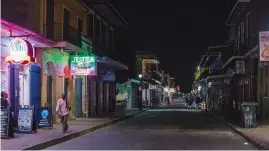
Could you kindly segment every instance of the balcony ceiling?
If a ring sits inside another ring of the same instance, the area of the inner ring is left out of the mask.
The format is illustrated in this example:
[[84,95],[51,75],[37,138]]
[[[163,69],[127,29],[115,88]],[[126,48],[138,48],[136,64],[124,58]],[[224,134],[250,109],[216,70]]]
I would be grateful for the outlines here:
[[157,64],[155,63],[159,64],[159,61],[155,59],[142,59],[143,61],[144,62],[152,64]]
[[245,10],[248,6],[250,2],[250,0],[238,0],[231,11],[227,20],[226,23],[227,26],[231,26],[236,25],[236,24],[240,19]]
[[116,9],[109,1],[105,0],[87,0],[89,3],[90,4],[94,6],[99,12],[102,16],[106,18],[110,23],[115,25],[118,26],[127,26],[128,24],[127,22]]

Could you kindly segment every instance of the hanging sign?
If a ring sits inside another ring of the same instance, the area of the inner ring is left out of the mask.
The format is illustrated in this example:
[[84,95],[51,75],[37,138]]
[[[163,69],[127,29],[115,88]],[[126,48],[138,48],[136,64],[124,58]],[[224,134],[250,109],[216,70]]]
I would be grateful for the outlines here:
[[236,74],[245,74],[245,65],[244,61],[236,61]]
[[37,118],[39,119],[38,126],[40,128],[48,128],[52,127],[52,112],[51,108],[45,107],[41,107],[38,114],[39,117]]
[[19,38],[16,38],[12,39],[8,47],[8,51],[9,55],[5,58],[5,61],[10,63],[17,64],[27,64],[31,62],[35,62],[34,54],[34,50],[31,44],[27,41],[23,39]]
[[96,57],[95,55],[91,55],[89,56],[71,56],[70,69],[71,67],[71,75],[74,76],[84,76],[82,75],[89,76],[95,76],[96,74]]
[[107,70],[102,76],[102,79],[103,81],[112,82],[116,80],[114,71],[111,69]]
[[263,32],[259,32],[259,53],[260,51],[259,56],[259,60],[262,61],[269,61],[269,31],[261,31]]
[[34,120],[34,108],[21,108],[19,109],[18,120],[18,128],[19,132],[28,133],[32,133],[32,132],[34,129],[33,118]]
[[8,109],[1,109],[1,113],[0,111],[1,117],[1,138],[8,138],[9,133],[8,132],[10,124],[9,125],[10,120],[9,111]]

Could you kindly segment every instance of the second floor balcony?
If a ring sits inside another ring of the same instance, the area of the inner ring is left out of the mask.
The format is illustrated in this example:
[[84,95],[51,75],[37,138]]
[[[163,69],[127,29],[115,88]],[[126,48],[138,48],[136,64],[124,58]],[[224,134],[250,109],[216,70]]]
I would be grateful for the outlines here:
[[70,43],[79,47],[81,47],[81,39],[82,41],[81,35],[82,37],[81,31],[79,31],[75,28],[70,26],[59,23],[54,23],[56,24],[49,26],[51,25],[44,24],[43,28],[43,32],[46,37],[52,40],[57,41],[65,41]]

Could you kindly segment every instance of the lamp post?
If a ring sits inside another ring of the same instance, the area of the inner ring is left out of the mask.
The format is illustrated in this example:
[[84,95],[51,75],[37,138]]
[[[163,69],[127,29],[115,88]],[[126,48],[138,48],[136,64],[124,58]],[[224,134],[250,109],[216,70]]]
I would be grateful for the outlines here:
[[138,75],[140,83],[139,86],[139,110],[142,110],[142,74],[140,74]]

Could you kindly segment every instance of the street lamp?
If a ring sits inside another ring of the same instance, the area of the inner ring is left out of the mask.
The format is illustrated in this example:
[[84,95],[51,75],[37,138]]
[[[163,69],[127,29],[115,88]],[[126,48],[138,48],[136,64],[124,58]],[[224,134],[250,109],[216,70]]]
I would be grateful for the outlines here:
[[140,74],[137,76],[141,79],[142,78],[142,74]]

